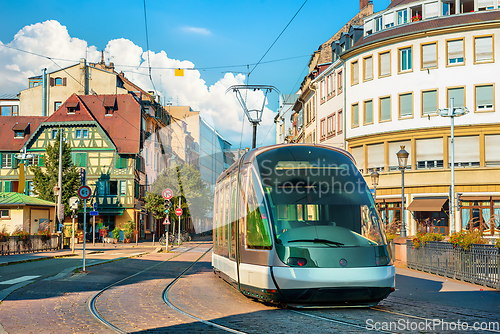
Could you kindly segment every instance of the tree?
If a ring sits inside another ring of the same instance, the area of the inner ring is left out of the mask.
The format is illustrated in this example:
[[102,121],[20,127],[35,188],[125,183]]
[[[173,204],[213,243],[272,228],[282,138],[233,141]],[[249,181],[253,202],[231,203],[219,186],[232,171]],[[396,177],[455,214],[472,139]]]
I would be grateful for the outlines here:
[[[184,165],[170,168],[155,181],[152,187],[152,193],[157,195],[160,199],[161,205],[159,203],[157,198],[150,197],[152,207],[154,207],[153,203],[156,203],[155,211],[149,210],[152,212],[159,212],[163,207],[164,202],[161,196],[162,191],[168,188],[172,190],[174,195],[171,200],[172,206],[169,212],[170,221],[174,222],[178,219],[175,214],[175,210],[178,206],[179,198],[181,198],[181,207],[183,210],[183,218],[192,217],[193,221],[199,219],[205,219],[212,208],[213,204],[212,194],[210,188],[201,178],[201,173],[192,165],[186,164]],[[148,196],[145,201],[148,202]]]
[[[49,144],[45,151],[43,158],[43,167],[35,165],[29,167],[34,175],[33,179],[34,193],[38,195],[40,199],[55,202],[57,201],[55,197],[53,189],[58,183],[59,158],[60,134],[58,133],[54,146]],[[64,204],[64,212],[65,216],[71,213],[68,203],[70,197],[75,196],[80,185],[79,172],[73,163],[70,144],[63,140],[62,149],[62,202]]]
[[145,207],[148,211],[153,213],[153,217],[156,219],[161,219],[165,218],[164,200],[162,196],[156,194],[151,192],[147,192],[146,194],[145,201]]

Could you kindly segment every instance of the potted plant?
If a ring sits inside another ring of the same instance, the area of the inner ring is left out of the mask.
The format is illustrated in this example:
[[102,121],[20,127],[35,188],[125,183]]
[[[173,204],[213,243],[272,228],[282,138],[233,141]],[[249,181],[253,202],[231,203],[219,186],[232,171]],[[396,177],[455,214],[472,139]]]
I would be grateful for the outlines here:
[[7,232],[3,231],[1,231],[0,234],[0,242],[7,242],[9,239],[9,234]]
[[119,238],[120,230],[118,227],[115,227],[112,231],[113,239],[113,243],[116,243],[117,242]]
[[35,234],[41,236],[41,240],[44,242],[46,242],[50,240],[51,238],[51,233],[49,231],[45,230],[41,231],[39,231]]
[[123,229],[124,235],[124,243],[130,243],[131,241],[131,237],[133,233],[135,225],[133,221],[129,220],[125,225],[125,228]]

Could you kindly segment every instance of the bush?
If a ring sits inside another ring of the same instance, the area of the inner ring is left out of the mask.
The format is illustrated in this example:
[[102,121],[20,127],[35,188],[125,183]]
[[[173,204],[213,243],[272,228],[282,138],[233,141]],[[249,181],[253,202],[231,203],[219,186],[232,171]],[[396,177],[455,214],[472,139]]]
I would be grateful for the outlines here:
[[120,229],[117,227],[115,227],[113,231],[112,229],[113,240],[114,239],[118,240],[119,238]]
[[500,238],[498,238],[495,243],[495,247],[500,248]]
[[42,236],[42,240],[45,241],[47,241],[51,239],[51,233],[49,231],[45,231],[46,230],[42,231],[39,231],[35,234],[38,235]]
[[9,234],[6,232],[2,231],[1,233],[0,231],[0,242],[5,242],[9,240]]
[[30,234],[27,232],[18,230],[14,232],[13,231],[12,236],[16,236],[20,239],[18,240],[23,242],[24,243],[25,243],[29,240]]
[[430,241],[442,241],[444,238],[444,236],[438,233],[424,233],[418,232],[416,236],[414,237],[412,241],[414,245],[415,249],[426,244]]
[[471,244],[486,244],[487,242],[483,237],[482,231],[478,230],[471,231],[465,230],[464,231],[456,232],[452,233],[449,240],[455,247],[460,246],[465,250],[469,249]]
[[398,234],[392,233],[387,233],[387,241],[390,242],[394,239],[398,238],[399,236]]
[[135,228],[135,224],[134,221],[129,220],[125,225],[125,228],[123,229],[124,233],[124,237],[127,239],[130,239],[132,235]]

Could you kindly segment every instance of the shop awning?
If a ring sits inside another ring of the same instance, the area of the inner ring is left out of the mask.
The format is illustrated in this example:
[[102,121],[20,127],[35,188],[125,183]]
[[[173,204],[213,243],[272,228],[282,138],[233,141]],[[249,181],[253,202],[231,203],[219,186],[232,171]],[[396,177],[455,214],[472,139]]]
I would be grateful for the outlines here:
[[409,212],[410,211],[420,211],[437,212],[441,211],[442,207],[448,199],[449,198],[415,198],[412,202],[408,207]]

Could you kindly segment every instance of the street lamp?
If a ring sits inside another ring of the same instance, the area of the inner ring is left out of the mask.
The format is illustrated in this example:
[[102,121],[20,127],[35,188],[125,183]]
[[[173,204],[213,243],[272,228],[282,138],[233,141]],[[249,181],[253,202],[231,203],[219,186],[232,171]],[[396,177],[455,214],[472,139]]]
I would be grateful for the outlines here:
[[399,169],[401,170],[402,178],[402,183],[401,181],[402,187],[402,196],[401,217],[401,225],[400,236],[402,237],[406,237],[405,215],[405,208],[404,187],[404,171],[407,166],[407,162],[409,154],[404,148],[405,148],[405,146],[401,146],[401,150],[400,151],[396,153],[398,159]]
[[376,186],[378,185],[379,179],[379,173],[375,170],[373,170],[371,174],[370,174],[372,182],[373,187],[374,189],[374,193],[373,198],[374,196],[374,202],[376,202]]
[[450,205],[450,233],[455,232],[455,209],[456,205],[455,198],[455,177],[454,144],[454,117],[462,116],[470,112],[466,107],[458,108],[454,108],[454,98],[450,98],[450,107],[443,109],[438,109],[438,114],[443,117],[450,117],[451,123],[451,187],[450,194],[451,192]]
[[55,223],[55,227],[54,225],[55,230],[57,230],[58,222],[59,218],[60,219],[58,211],[57,199],[59,195],[60,189],[60,187],[56,185],[56,186],[53,187],[53,192],[56,199],[55,212],[55,217],[58,217],[54,219]]

